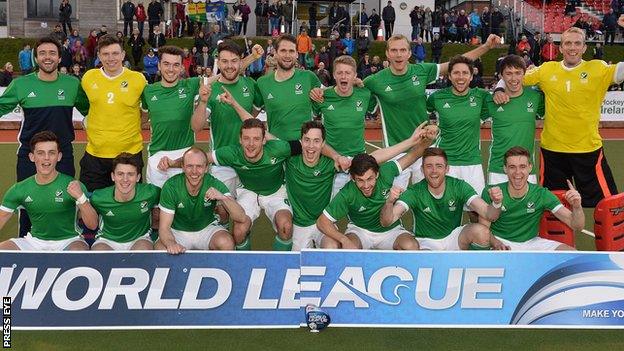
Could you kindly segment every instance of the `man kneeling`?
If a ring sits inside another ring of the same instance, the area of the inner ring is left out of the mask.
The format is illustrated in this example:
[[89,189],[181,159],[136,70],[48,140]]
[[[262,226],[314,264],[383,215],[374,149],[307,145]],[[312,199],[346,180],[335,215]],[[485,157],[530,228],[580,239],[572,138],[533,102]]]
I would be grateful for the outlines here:
[[152,184],[138,183],[140,179],[140,166],[135,156],[128,153],[122,153],[112,160],[112,170],[111,175],[114,185],[106,188],[95,190],[91,198],[91,203],[100,216],[100,226],[96,240],[91,250],[153,250],[151,231],[152,209],[158,205],[160,188]]
[[[490,225],[493,236],[492,241],[492,247],[496,249],[517,250],[576,250],[565,244],[539,237],[538,234],[540,221],[545,211],[551,211],[555,217],[576,231],[582,230],[586,222],[581,204],[581,196],[568,179],[569,190],[565,193],[565,198],[572,207],[572,211],[563,206],[555,195],[547,189],[528,182],[528,178],[532,168],[529,151],[524,148],[516,146],[509,149],[504,156],[504,170],[510,181],[499,184],[503,192],[503,200],[500,217],[490,224],[487,220],[480,219],[481,224]],[[485,201],[490,201],[488,193],[484,190],[483,197]]]
[[182,253],[186,250],[234,250],[234,239],[224,226],[219,225],[215,210],[215,206],[223,206],[229,214],[230,219],[236,223],[243,223],[246,218],[244,211],[230,195],[227,187],[220,181],[206,173],[208,168],[207,156],[200,148],[192,147],[184,153],[182,161],[183,173],[174,176],[167,180],[163,186],[160,199],[160,206],[159,238],[154,248],[158,250],[166,250],[171,254],[177,254]]
[[502,198],[501,190],[496,187],[491,188],[490,192],[494,205],[489,205],[477,195],[472,186],[463,180],[446,175],[449,169],[445,151],[439,148],[429,148],[424,151],[422,158],[422,170],[425,178],[419,182],[408,187],[406,191],[401,194],[401,189],[394,187],[381,212],[381,225],[389,225],[398,220],[407,210],[411,209],[414,215],[414,232],[421,248],[427,250],[465,250],[469,249],[484,250],[490,250],[490,232],[486,225],[476,223],[472,223],[461,226],[462,216],[464,205],[481,216],[493,220],[499,217]]

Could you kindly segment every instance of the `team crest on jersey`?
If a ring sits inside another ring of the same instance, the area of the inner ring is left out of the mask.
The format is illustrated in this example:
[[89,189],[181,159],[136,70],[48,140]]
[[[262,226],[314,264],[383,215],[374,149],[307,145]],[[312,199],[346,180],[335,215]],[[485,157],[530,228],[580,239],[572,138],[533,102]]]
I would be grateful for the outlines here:
[[277,160],[275,157],[271,157],[270,159],[270,163],[272,164],[276,164]]
[[456,200],[450,200],[449,199],[448,204],[449,211],[454,211],[456,210],[455,201]]
[[534,213],[535,211],[535,206],[534,202],[528,202],[527,205],[527,213]]
[[298,95],[303,94],[302,85],[301,83],[296,83],[295,86],[295,94],[297,94]]
[[318,177],[321,173],[321,171],[319,170],[314,170],[313,174],[314,174],[315,177]]
[[62,89],[58,89],[57,94],[57,99],[60,100],[65,100],[65,91]]
[[390,189],[383,189],[381,193],[384,198],[388,198]]
[[532,112],[530,113],[534,112],[533,105],[533,103],[532,102],[528,102],[527,105],[527,112]]
[[363,106],[362,108],[363,102],[361,100],[357,100],[356,103],[356,111],[360,111],[359,112],[363,111]]
[[247,86],[244,86],[242,89],[242,94],[244,97],[248,97],[250,96],[249,89]]
[[475,98],[474,96],[470,96],[469,98],[470,106],[473,107],[477,106],[477,103],[475,102]]
[[140,209],[141,213],[144,213],[148,211],[150,209],[147,206],[147,201],[142,201],[140,204]]
[[204,207],[210,207],[213,203],[216,200],[211,200],[204,198]]
[[55,202],[63,202],[63,197],[62,199],[63,191],[64,190],[59,190],[61,189],[57,190],[56,189],[55,196]]
[[412,81],[414,86],[419,86],[420,84],[420,82],[418,76],[414,75],[411,78]]
[[187,96],[184,88],[179,88],[178,91],[180,100],[181,99],[186,98],[186,96]]
[[581,72],[580,75],[580,82],[583,83],[587,83],[588,81],[588,73],[586,72]]
[[503,212],[506,212],[507,210],[505,206],[504,205],[501,207],[501,211]]
[[121,89],[121,91],[126,92],[128,91],[128,87],[129,85],[127,81],[122,81],[120,85]]

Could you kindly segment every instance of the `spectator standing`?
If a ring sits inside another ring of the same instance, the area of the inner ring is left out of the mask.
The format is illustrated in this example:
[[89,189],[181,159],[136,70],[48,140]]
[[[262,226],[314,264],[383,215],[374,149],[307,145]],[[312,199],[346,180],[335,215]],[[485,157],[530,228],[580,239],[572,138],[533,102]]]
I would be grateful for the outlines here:
[[351,37],[351,33],[347,32],[346,34],[345,32],[345,37],[341,41],[343,45],[345,48],[345,53],[350,56],[352,56],[355,50],[355,42]]
[[310,36],[312,37],[316,37],[317,35],[317,11],[316,4],[312,3],[308,10],[309,17],[310,31]]
[[148,40],[150,45],[157,51],[160,47],[165,45],[166,41],[165,37],[163,33],[161,33],[160,26],[154,26],[153,31],[153,33]]
[[606,33],[605,38],[604,45],[613,45],[614,43],[617,26],[617,15],[610,8],[604,16],[602,22]]
[[63,32],[60,24],[56,24],[53,30],[50,34],[51,37],[55,39],[60,43],[62,44],[67,35]]
[[293,34],[293,12],[294,8],[293,1],[291,0],[287,0],[285,4],[283,6],[283,17],[285,29],[285,33],[292,34]]
[[516,46],[516,53],[521,56],[525,53],[529,53],[531,50],[531,46],[526,35],[522,34],[521,39]]
[[268,20],[269,6],[266,0],[260,0],[260,2],[256,2],[255,12],[256,18],[256,34],[265,36],[269,34],[267,28]]
[[424,62],[426,54],[425,52],[425,48],[423,44],[422,38],[419,37],[413,41],[412,54],[416,62],[416,63],[420,63]]
[[269,7],[268,13],[269,19],[269,35],[275,35],[275,34],[279,35],[280,29],[280,20],[283,14],[282,10],[282,6],[279,0],[273,0],[273,3]]
[[468,31],[469,21],[467,16],[466,15],[464,10],[460,10],[460,12],[455,23],[458,33],[458,38],[461,43],[464,43],[468,40],[466,40],[469,35]]
[[371,31],[372,31],[371,37],[374,38],[377,36],[379,28],[381,24],[381,19],[379,15],[377,13],[375,9],[373,9],[370,17],[369,18],[369,23],[371,27]]
[[416,39],[419,35],[420,29],[420,15],[418,6],[414,6],[413,10],[409,13],[410,21],[411,27],[412,25],[411,39],[412,41]]
[[443,14],[439,6],[438,7],[437,6],[432,14],[432,32],[437,32],[441,34],[442,34],[442,24]]
[[470,36],[479,36],[483,38],[487,38],[482,36],[481,29],[482,25],[480,16],[477,9],[475,8],[474,8],[469,17],[470,27],[471,31]]
[[214,65],[214,57],[209,53],[209,49],[207,45],[204,45],[201,52],[195,57],[195,63],[196,67],[201,67],[203,72],[204,71],[208,68],[212,68]]
[[603,48],[601,43],[599,42],[598,42],[593,49],[593,59],[602,60],[603,60],[604,54],[604,48]]
[[164,10],[161,4],[158,0],[152,0],[148,6],[147,12],[149,29],[149,34],[153,33],[154,27],[159,27],[160,25],[161,19],[164,13]]
[[246,36],[247,30],[247,25],[249,20],[249,16],[251,12],[251,10],[249,6],[246,2],[245,0],[241,0],[240,3],[239,7],[242,19],[241,26],[241,31],[237,34],[240,35]]
[[366,53],[362,56],[358,56],[361,57],[360,61],[358,65],[358,76],[361,80],[365,78],[371,74],[371,64],[370,57],[368,53]]
[[546,34],[546,43],[542,46],[541,51],[541,58],[543,62],[553,61],[557,60],[557,58],[559,51],[559,46],[554,43],[553,39],[550,34]]
[[296,40],[298,56],[298,60],[301,66],[305,68],[305,56],[312,51],[312,41],[305,30],[298,35]]
[[144,22],[145,22],[147,18],[147,14],[142,2],[138,2],[138,3],[135,9],[135,17],[137,21],[137,26],[139,31],[139,35],[143,38],[144,30]]
[[494,7],[491,17],[491,34],[496,34],[494,35],[500,36],[501,30],[502,25],[504,21],[504,18],[503,14],[499,11],[498,7]]
[[208,42],[205,37],[205,35],[203,31],[198,31],[195,35],[194,42],[194,46],[197,50],[199,53],[201,50],[201,49],[203,46],[208,44]]
[[69,45],[69,39],[67,38],[62,42],[61,51],[61,58],[60,62],[59,67],[64,67],[69,70],[70,68],[73,64],[72,51]]
[[325,67],[329,67],[330,60],[328,51],[326,46],[322,46],[320,49],[319,53],[316,55],[315,60],[315,64],[318,68],[321,62],[323,62]]
[[13,70],[13,66],[10,62],[6,62],[4,66],[0,70],[0,87],[6,87],[12,82],[14,73]]
[[186,24],[186,4],[180,1],[175,4],[175,24],[174,33],[172,33],[172,36],[176,36],[179,38],[183,37],[185,22]]
[[356,43],[358,53],[358,57],[360,57],[360,58],[369,51],[370,41],[368,37],[366,37],[366,31],[362,29]]
[[96,30],[91,30],[91,31],[88,37],[87,36],[87,41],[85,47],[87,52],[87,56],[88,66],[91,67],[93,66],[93,62],[95,58],[96,54],[97,42],[97,34]]
[[423,20],[423,24],[421,30],[421,38],[423,38],[423,41],[427,42],[431,42],[432,40],[432,33],[433,15],[430,8],[428,6],[424,11]]
[[32,56],[32,52],[31,48],[29,44],[25,44],[27,45],[24,45],[23,50],[20,51],[18,55],[18,61],[20,69],[22,75],[30,74],[33,70]]
[[433,40],[431,44],[432,60],[433,63],[440,63],[441,55],[442,55],[443,41],[440,37],[440,33],[435,33],[433,36]]
[[[59,21],[62,25],[63,31],[66,36],[73,31],[71,23],[72,7],[68,0],[62,0],[59,6]],[[68,31],[69,28],[69,33]]]
[[484,7],[481,15],[481,19],[482,31],[483,35],[482,38],[487,38],[489,35],[491,31],[491,14],[488,7]]
[[132,1],[128,0],[124,2],[121,8],[121,12],[124,22],[124,27],[123,32],[125,37],[132,34],[133,30],[133,19],[135,15],[136,7]]
[[138,68],[143,52],[143,48],[145,45],[145,40],[140,34],[139,30],[135,29],[132,34],[128,41],[127,45],[131,48],[131,52],[135,69]]
[[392,5],[392,1],[388,1],[387,6],[383,8],[382,14],[382,18],[384,22],[385,30],[385,39],[387,40],[392,36],[393,32],[394,24],[396,17],[395,11]]

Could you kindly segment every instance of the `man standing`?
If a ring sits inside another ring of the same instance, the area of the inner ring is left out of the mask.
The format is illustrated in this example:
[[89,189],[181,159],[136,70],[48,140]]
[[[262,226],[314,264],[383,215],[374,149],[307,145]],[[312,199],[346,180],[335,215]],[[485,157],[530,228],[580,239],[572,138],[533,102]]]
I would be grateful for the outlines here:
[[133,18],[135,15],[136,8],[134,4],[133,4],[131,0],[126,0],[128,1],[124,2],[121,8],[121,12],[123,17],[124,23],[124,28],[123,32],[125,37],[133,33]]
[[[26,75],[32,72],[33,68],[32,60],[32,56],[33,52],[29,44],[25,44],[23,48],[18,55],[18,62],[20,69],[22,75]],[[60,49],[59,54],[60,56]]]
[[151,0],[147,10],[149,30],[148,33],[153,33],[154,26],[160,26],[161,18],[164,14],[164,10],[161,4],[158,0]]
[[[584,228],[585,220],[583,209],[581,205],[581,195],[577,192],[569,181],[567,183],[568,189],[565,194],[565,198],[572,207],[572,211],[563,206],[555,195],[545,188],[528,182],[527,179],[532,168],[529,151],[521,147],[513,147],[506,152],[504,156],[505,172],[508,177],[509,181],[498,185],[504,194],[499,218],[490,224],[486,219],[481,218],[479,222],[489,226],[494,237],[491,244],[494,249],[513,250],[575,250],[571,247],[555,241],[544,239],[538,236],[539,225],[545,211],[549,211],[558,219],[573,229],[578,231]],[[486,203],[492,200],[488,189],[481,194]]]
[[[392,5],[392,1],[388,1],[387,6],[383,8],[382,14],[382,18],[384,23],[385,31],[385,40],[388,40],[393,34],[394,23],[396,18],[395,11]],[[376,36],[376,33],[372,34]]]
[[141,176],[136,160],[129,153],[122,153],[113,160],[113,171],[111,176],[115,185],[94,191],[90,201],[93,206],[100,216],[100,226],[96,240],[92,246],[92,250],[153,250],[153,244],[150,236],[152,232],[152,211],[158,204],[160,192],[159,188],[150,184],[139,183]]
[[421,181],[408,187],[403,193],[401,188],[393,188],[381,212],[381,225],[389,225],[397,221],[402,217],[404,213],[411,209],[414,217],[414,232],[421,249],[434,250],[490,250],[490,233],[487,226],[475,222],[461,226],[463,212],[462,208],[467,207],[491,221],[495,220],[499,217],[502,198],[501,188],[493,187],[488,190],[493,203],[489,205],[481,199],[470,185],[463,180],[447,176],[449,168],[445,151],[439,148],[429,148],[424,151],[422,158],[422,167],[425,178]]
[[494,34],[500,36],[501,32],[501,27],[504,21],[504,15],[499,11],[498,7],[494,7],[493,11],[491,15],[491,34]]
[[206,173],[208,165],[206,153],[199,148],[193,147],[184,153],[182,160],[183,174],[179,174],[169,179],[164,185],[161,193],[160,202],[159,238],[155,245],[155,250],[166,250],[171,254],[180,254],[187,250],[234,250],[234,241],[227,229],[219,224],[215,211],[216,206],[223,206],[233,221],[235,227],[246,220],[245,213],[241,207],[230,195],[227,188],[223,183]]
[[86,72],[81,82],[81,93],[89,99],[90,107],[85,123],[85,127],[87,134],[87,146],[83,157],[80,162],[80,178],[89,191],[114,185],[110,176],[112,170],[112,159],[122,152],[129,152],[138,161],[139,173],[143,165],[142,157],[143,141],[141,130],[141,120],[139,102],[144,88],[147,84],[146,80],[142,73],[129,70],[123,67],[123,62],[125,55],[122,44],[116,37],[107,34],[101,37],[98,42],[97,51],[98,57],[103,65],[101,69],[92,69]]
[[371,15],[369,19],[369,25],[370,23],[372,33],[371,34],[371,38],[375,38],[377,37],[379,28],[381,24],[381,19],[379,15],[377,14],[376,9],[372,9],[372,11]]
[[[541,163],[542,185],[551,190],[568,189],[567,181],[573,179],[582,196],[584,207],[594,207],[601,199],[618,193],[616,185],[602,148],[602,140],[598,129],[601,105],[608,88],[612,83],[621,84],[624,80],[624,63],[620,62],[611,66],[600,60],[584,61],[581,56],[587,49],[584,30],[573,27],[563,32],[560,50],[563,55],[563,62],[547,62],[527,72],[523,80],[523,85],[538,85],[545,95],[546,112],[544,118],[544,129],[541,136]],[[495,98],[496,103],[508,101],[508,97],[502,92],[497,92]],[[499,91],[505,82],[500,82]]]
[[[68,0],[62,0],[59,6],[59,21],[62,25],[64,34],[66,36],[73,31],[71,24],[72,7]],[[69,28],[69,33],[68,31]]]
[[[17,182],[21,181],[35,174],[37,170],[28,155],[32,153],[30,146],[30,141],[36,133],[46,130],[53,132],[58,139],[60,153],[62,156],[56,164],[58,171],[71,177],[75,176],[74,157],[72,143],[75,138],[73,123],[73,107],[77,107],[81,113],[85,114],[88,110],[88,102],[84,99],[78,99],[80,81],[72,76],[57,73],[60,60],[60,44],[54,39],[47,36],[38,41],[34,49],[39,69],[36,73],[23,75],[13,80],[0,98],[0,116],[12,111],[19,103],[25,115],[20,128],[19,141],[20,145],[17,152]],[[30,223],[26,211],[21,211],[20,216],[20,236],[24,236],[30,229]]]
[[295,38],[290,35],[282,35],[275,42],[275,57],[278,65],[275,73],[266,75],[258,79],[257,85],[260,98],[260,108],[264,108],[267,114],[268,129],[271,134],[283,140],[298,140],[300,135],[299,129],[302,123],[312,118],[312,109],[309,94],[312,89],[321,85],[319,79],[312,71],[295,69],[295,64],[298,58]]
[[73,250],[89,250],[88,246],[77,230],[77,218],[79,213],[88,226],[97,226],[97,215],[86,197],[84,185],[67,175],[60,173],[56,170],[56,165],[61,159],[60,145],[54,133],[47,131],[43,131],[34,135],[30,141],[30,150],[29,157],[36,169],[36,174],[17,183],[6,191],[0,209],[0,229],[6,224],[15,210],[22,206],[32,219],[32,227],[25,237],[15,238],[0,243],[0,250],[54,251]]
[[261,0],[260,2],[256,2],[256,7],[254,11],[256,18],[256,32],[258,36],[263,36],[268,34],[268,16],[269,6],[267,0]]
[[557,60],[557,57],[560,51],[558,45],[554,43],[552,36],[550,34],[546,34],[546,43],[542,46],[541,51],[541,56],[542,62],[554,61]]
[[[544,96],[536,90],[522,87],[522,81],[527,68],[521,56],[513,55],[508,55],[501,61],[501,75],[505,85],[505,92],[511,98],[508,104],[496,106],[491,95],[487,95],[487,105],[492,121],[492,142],[490,146],[488,165],[488,184],[492,185],[507,182],[508,178],[504,171],[504,155],[506,151],[515,146],[521,146],[528,150],[530,155],[530,162],[534,165],[535,127],[536,117],[544,116]],[[527,180],[532,183],[537,184],[536,174],[532,172]]]
[[617,16],[611,8],[605,14],[603,18],[602,23],[606,32],[605,38],[604,45],[614,45],[615,36],[617,28]]

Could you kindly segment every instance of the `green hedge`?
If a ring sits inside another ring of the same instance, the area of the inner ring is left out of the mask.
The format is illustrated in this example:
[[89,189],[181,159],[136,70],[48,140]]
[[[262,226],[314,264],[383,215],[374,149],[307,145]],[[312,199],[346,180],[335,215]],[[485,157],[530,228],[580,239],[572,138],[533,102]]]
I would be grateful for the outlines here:
[[[26,43],[34,44],[37,40],[33,39],[16,38],[18,39],[0,39],[0,46],[2,49],[0,52],[0,63],[3,64],[8,61],[12,62],[17,71],[19,67],[17,61],[18,53]],[[496,59],[503,53],[507,51],[507,46],[504,46],[499,49],[492,50],[482,57],[485,74],[487,76],[493,75]],[[473,48],[463,44],[445,44],[442,53],[442,60],[446,61],[452,56],[466,52]],[[624,46],[607,46],[605,49],[605,61],[619,62],[624,56]],[[369,51],[371,56],[378,55],[383,59],[385,56],[384,42],[378,42],[376,41],[372,43]],[[183,47],[193,47],[193,38],[167,39],[168,44],[177,45]],[[266,46],[267,37],[255,37],[250,39],[255,43]],[[314,39],[313,41],[317,48],[327,43],[327,40],[321,39]],[[592,47],[588,47],[587,51],[583,57],[588,60],[592,58]],[[431,57],[430,44],[425,44],[428,60]],[[241,45],[242,39],[236,39]]]

